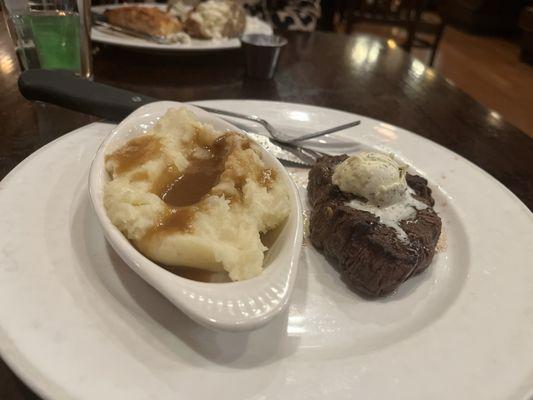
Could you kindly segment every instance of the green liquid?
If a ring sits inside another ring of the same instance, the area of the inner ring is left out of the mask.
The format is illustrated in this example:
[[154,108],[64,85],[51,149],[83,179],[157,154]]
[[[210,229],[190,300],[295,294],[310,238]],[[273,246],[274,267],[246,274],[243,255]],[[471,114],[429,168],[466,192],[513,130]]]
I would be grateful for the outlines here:
[[41,68],[48,69],[55,69],[80,70],[80,23],[78,14],[58,13],[48,13],[41,15],[26,15],[25,17],[30,25],[33,32],[33,37]]

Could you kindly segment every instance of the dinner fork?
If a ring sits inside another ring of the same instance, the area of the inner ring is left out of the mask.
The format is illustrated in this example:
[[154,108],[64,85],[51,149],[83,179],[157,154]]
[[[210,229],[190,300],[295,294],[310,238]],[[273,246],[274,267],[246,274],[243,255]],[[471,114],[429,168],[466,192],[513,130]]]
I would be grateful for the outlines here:
[[247,115],[229,111],[217,109],[196,104],[194,105],[206,111],[217,114],[237,118],[251,121],[260,124],[267,130],[271,137],[273,139],[277,142],[287,144],[306,140],[326,135],[327,134],[332,133],[353,127],[359,125],[361,121],[358,120],[323,130],[318,131],[296,137],[290,137],[282,133],[274,127],[267,121],[264,119],[254,115]]
[[239,122],[237,122],[221,117],[225,120],[244,131],[247,135],[276,157],[286,166],[305,168],[311,168],[319,158],[329,154],[311,148],[303,145],[301,141],[297,142],[285,142],[279,141],[271,137],[255,131],[248,126]]
[[269,137],[244,129],[243,130],[248,136],[274,156],[283,164],[289,167],[306,168],[310,168],[315,165],[316,161],[320,158],[329,154],[322,152],[300,144],[292,143],[281,143]]

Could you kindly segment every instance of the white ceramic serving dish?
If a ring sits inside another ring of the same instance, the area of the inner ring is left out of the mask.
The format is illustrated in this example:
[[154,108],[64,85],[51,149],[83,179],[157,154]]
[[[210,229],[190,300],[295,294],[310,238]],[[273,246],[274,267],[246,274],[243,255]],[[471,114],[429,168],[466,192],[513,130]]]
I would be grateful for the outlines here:
[[138,109],[121,122],[104,141],[99,148],[91,165],[89,179],[89,191],[93,206],[107,240],[128,266],[181,310],[194,320],[204,325],[223,330],[234,331],[252,330],[264,325],[282,310],[288,302],[294,283],[302,241],[302,208],[297,189],[284,168],[275,157],[262,149],[262,157],[271,166],[276,169],[289,188],[291,207],[291,212],[281,232],[265,258],[265,269],[260,276],[242,282],[218,283],[199,282],[178,276],[161,267],[141,254],[110,221],[103,204],[103,189],[109,178],[105,170],[105,155],[116,149],[133,137],[143,134],[171,107],[186,107],[196,114],[200,121],[211,124],[216,130],[225,130],[242,131],[225,121],[196,107],[175,102],[164,101],[149,104]]

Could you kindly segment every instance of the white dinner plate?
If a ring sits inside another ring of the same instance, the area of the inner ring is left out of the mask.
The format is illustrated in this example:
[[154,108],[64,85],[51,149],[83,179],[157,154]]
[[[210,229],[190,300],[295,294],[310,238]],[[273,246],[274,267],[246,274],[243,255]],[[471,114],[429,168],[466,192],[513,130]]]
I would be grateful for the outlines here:
[[[239,39],[235,38],[231,39],[213,39],[209,40],[191,39],[191,43],[187,44],[178,43],[170,44],[160,44],[113,31],[109,29],[99,26],[94,26],[91,31],[91,39],[96,42],[124,47],[158,51],[172,52],[195,51],[206,51],[221,50],[239,48],[241,44]],[[244,34],[260,33],[261,34],[273,34],[272,28],[265,22],[255,17],[247,16]],[[91,8],[93,12],[99,13],[103,13],[106,9],[123,7],[126,4],[113,4],[107,5],[95,6]],[[166,10],[166,5],[160,5],[153,3],[132,3],[136,6],[159,7]]]
[[[436,255],[429,269],[406,283],[392,296],[376,301],[364,300],[346,288],[328,262],[308,244],[304,246],[292,299],[287,311],[259,330],[247,333],[225,333],[208,330],[191,321],[126,266],[106,243],[87,196],[87,182],[90,160],[113,125],[96,123],[72,132],[42,148],[16,167],[0,184],[0,354],[17,374],[40,395],[52,399],[386,399],[528,399],[533,393],[533,215],[509,190],[482,170],[447,149],[414,134],[382,122],[344,112],[304,105],[246,100],[242,101],[208,101],[204,105],[260,115],[287,133],[296,135],[361,118],[360,126],[313,141],[324,152],[354,152],[363,145],[392,152],[429,180],[443,224],[446,247]],[[305,196],[305,171],[291,172]]]

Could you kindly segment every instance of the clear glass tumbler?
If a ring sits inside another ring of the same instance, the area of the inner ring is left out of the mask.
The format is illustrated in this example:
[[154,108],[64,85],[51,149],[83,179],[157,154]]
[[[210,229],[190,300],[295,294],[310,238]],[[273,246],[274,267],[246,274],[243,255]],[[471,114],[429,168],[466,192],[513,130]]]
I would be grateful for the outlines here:
[[38,68],[72,70],[87,78],[92,78],[92,59],[90,37],[90,0],[1,0],[7,25],[17,53],[22,70]]

